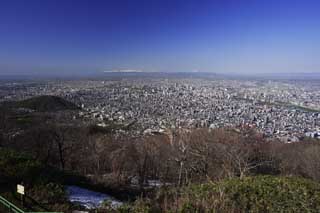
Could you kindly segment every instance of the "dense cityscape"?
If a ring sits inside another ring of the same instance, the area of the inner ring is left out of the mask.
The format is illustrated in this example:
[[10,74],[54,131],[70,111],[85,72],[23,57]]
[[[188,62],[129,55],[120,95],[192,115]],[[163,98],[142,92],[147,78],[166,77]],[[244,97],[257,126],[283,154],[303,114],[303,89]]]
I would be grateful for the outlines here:
[[0,91],[1,101],[21,100],[40,95],[54,95],[62,97],[79,105],[83,108],[74,119],[85,119],[104,127],[111,123],[126,126],[134,126],[129,133],[135,135],[161,133],[171,129],[184,128],[188,129],[195,128],[202,128],[237,127],[246,126],[256,128],[267,137],[277,138],[285,142],[297,142],[304,136],[316,138],[320,138],[320,86],[317,81],[282,81],[260,80],[235,80],[180,78],[171,79],[163,78],[144,79],[134,78],[113,80],[98,80],[30,81],[2,82]]

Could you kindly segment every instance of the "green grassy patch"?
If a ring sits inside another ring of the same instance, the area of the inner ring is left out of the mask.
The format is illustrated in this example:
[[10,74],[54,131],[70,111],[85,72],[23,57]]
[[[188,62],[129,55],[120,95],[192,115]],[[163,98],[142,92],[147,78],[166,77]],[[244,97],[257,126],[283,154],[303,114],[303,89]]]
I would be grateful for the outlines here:
[[158,194],[154,200],[148,200],[142,199],[134,204],[130,207],[125,207],[130,209],[134,212],[138,209],[145,212],[320,212],[320,185],[315,182],[301,178],[291,177],[261,176],[255,176],[242,179],[237,178],[211,183],[196,185],[192,185],[179,189],[162,189]]

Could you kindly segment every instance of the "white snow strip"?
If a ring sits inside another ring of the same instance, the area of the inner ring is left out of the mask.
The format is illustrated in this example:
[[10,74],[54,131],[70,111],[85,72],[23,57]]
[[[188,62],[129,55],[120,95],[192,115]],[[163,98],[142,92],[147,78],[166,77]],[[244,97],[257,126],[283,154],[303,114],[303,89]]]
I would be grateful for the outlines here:
[[89,209],[99,208],[104,201],[108,201],[110,202],[112,207],[116,208],[122,205],[122,202],[121,202],[106,194],[100,193],[76,186],[66,186],[66,188],[70,202],[76,203]]

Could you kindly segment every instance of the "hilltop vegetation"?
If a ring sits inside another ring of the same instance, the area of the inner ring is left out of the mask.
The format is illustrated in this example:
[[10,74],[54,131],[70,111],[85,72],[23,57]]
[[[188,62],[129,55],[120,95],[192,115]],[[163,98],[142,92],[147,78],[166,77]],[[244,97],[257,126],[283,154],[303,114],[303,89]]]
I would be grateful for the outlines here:
[[133,204],[135,205],[123,207],[125,210],[133,212],[199,212],[288,212],[320,212],[320,185],[315,182],[301,178],[291,177],[259,176],[254,176],[241,179],[236,178],[223,180],[218,182],[211,182],[203,184],[191,185],[181,188],[167,188],[160,190],[152,200],[140,199]]
[[[225,179],[221,181],[211,181],[195,184],[189,184],[181,187],[173,186],[165,186],[154,192],[154,195],[148,197],[140,197],[133,203],[122,206],[117,210],[111,210],[107,203],[99,212],[111,211],[116,212],[131,212],[135,213],[146,212],[238,212],[320,212],[320,184],[310,180],[294,177],[268,176],[248,176],[250,177]],[[14,184],[23,181],[28,190],[27,202],[25,208],[35,211],[46,210],[52,210],[70,212],[74,207],[67,201],[66,194],[64,190],[64,184],[73,182],[80,182],[81,178],[72,176],[55,168],[46,166],[40,162],[35,160],[29,155],[2,148],[0,148],[0,189],[0,194],[8,198],[19,206],[19,200],[17,195],[13,190],[3,191],[11,186],[14,188]]]

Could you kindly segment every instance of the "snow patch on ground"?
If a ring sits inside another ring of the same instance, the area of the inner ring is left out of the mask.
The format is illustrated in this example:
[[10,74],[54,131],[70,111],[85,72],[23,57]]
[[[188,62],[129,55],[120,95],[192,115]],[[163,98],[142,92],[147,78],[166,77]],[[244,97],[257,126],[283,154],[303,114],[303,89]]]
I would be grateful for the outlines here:
[[110,202],[112,207],[116,208],[122,205],[122,202],[121,202],[106,194],[100,193],[76,186],[66,186],[66,188],[70,202],[76,203],[81,205],[89,209],[99,208],[104,201],[108,201]]
[[[171,183],[161,182],[160,180],[150,179],[148,180],[146,180],[144,184],[143,183],[144,187],[145,188],[149,188],[149,187],[153,188],[157,188],[158,186],[158,188],[166,185],[169,186],[167,185],[172,185]],[[138,187],[139,185],[139,181],[137,177],[135,177],[131,179],[131,186],[133,186]]]

